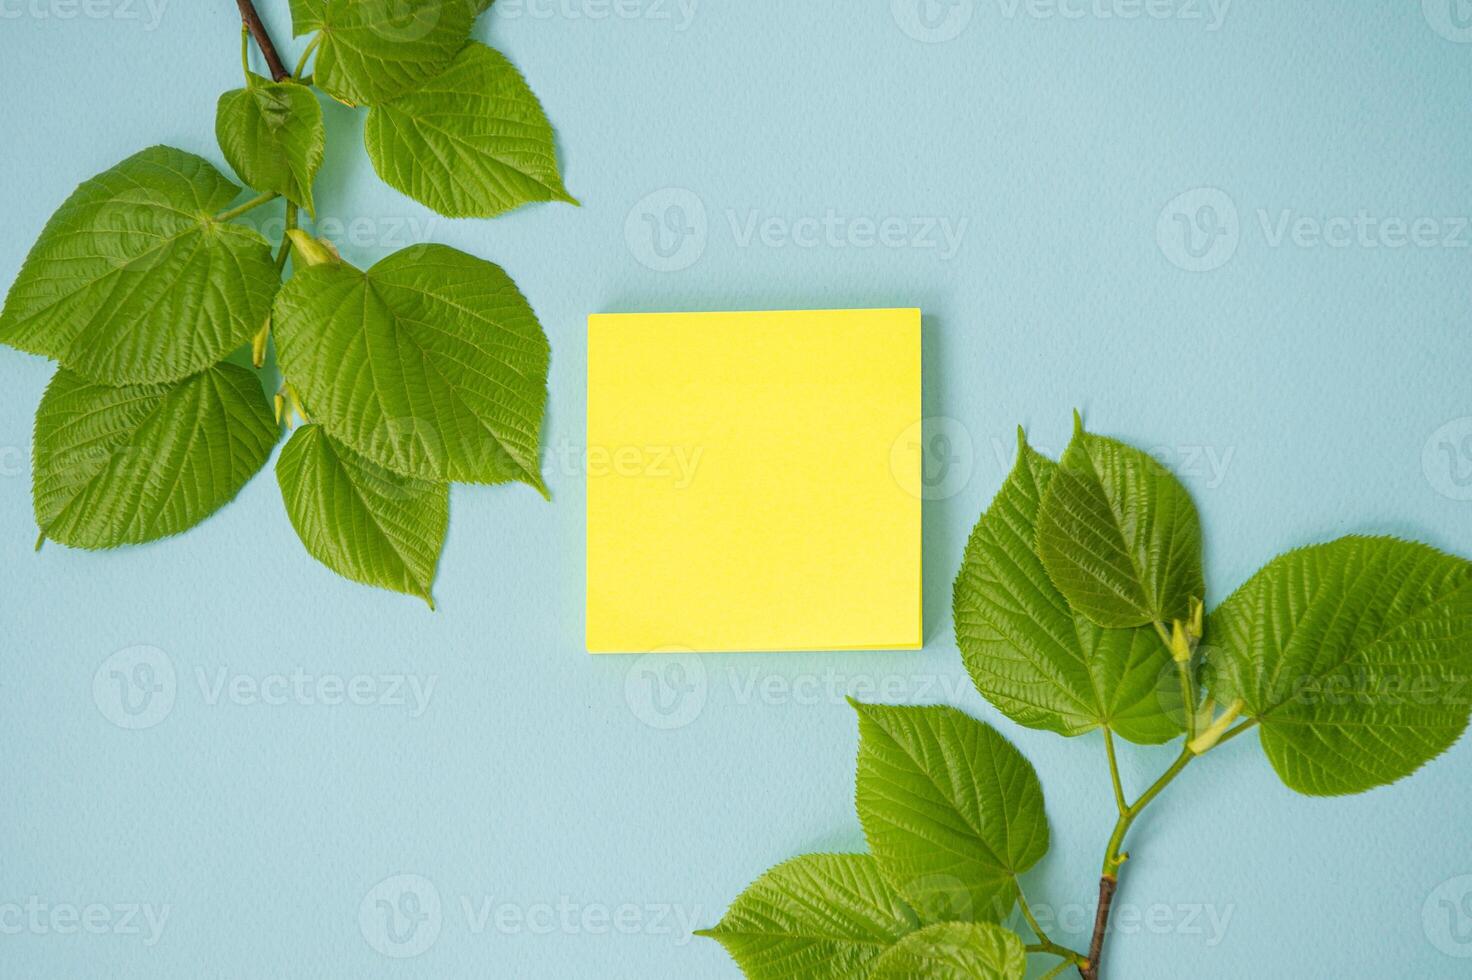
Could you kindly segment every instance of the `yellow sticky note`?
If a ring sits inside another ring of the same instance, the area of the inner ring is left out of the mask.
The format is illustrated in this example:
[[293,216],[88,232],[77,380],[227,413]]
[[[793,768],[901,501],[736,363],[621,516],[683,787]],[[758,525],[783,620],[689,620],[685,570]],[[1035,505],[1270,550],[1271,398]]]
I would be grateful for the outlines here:
[[593,652],[915,649],[922,645],[921,352],[921,311],[899,310],[593,315],[588,326],[588,415],[587,646]]

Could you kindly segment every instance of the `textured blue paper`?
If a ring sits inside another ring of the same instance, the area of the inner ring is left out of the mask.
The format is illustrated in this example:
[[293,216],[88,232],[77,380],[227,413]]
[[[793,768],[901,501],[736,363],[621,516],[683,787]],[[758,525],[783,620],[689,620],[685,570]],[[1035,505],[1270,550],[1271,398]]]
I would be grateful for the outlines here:
[[[547,505],[525,488],[455,488],[451,533],[436,590],[441,610],[346,583],[311,561],[294,538],[269,472],[205,526],[175,541],[99,557],[51,546],[35,557],[28,486],[31,415],[52,368],[9,351],[0,363],[0,976],[29,978],[361,977],[712,978],[736,975],[720,948],[687,938],[769,865],[806,851],[862,847],[851,803],[856,732],[845,690],[906,702],[953,701],[997,722],[967,685],[949,629],[949,587],[970,527],[1009,469],[1018,421],[1046,448],[1061,448],[1077,405],[1094,428],[1161,449],[1194,490],[1207,527],[1209,584],[1217,600],[1280,549],[1349,532],[1386,530],[1472,553],[1472,442],[1472,232],[1456,225],[1472,213],[1472,46],[1444,3],[1247,2],[1093,0],[936,2],[500,0],[480,31],[524,69],[558,128],[568,185],[585,207],[536,206],[494,222],[440,220],[378,183],[358,145],[361,120],[335,104],[320,204],[351,259],[364,263],[425,237],[501,262],[533,301],[553,343]],[[926,407],[933,480],[926,524],[927,646],[922,653],[590,660],[582,650],[584,322],[591,311],[904,306],[925,309]],[[1464,743],[1411,782],[1347,801],[1307,801],[1280,787],[1251,738],[1184,776],[1133,833],[1110,977],[1465,977],[1472,941],[1472,748]],[[79,181],[155,141],[214,158],[214,100],[241,80],[234,4],[218,0],[0,0],[0,282],[9,282],[47,217]],[[1002,723],[1044,777],[1055,849],[1024,885],[1062,921],[1055,938],[1079,944],[1113,810],[1098,738],[1067,741]],[[116,681],[142,663],[174,698],[122,715]],[[1165,753],[1125,752],[1134,788],[1165,766]],[[436,684],[417,718],[410,686],[391,698],[394,674]],[[156,944],[142,913],[125,923],[128,904],[170,909]],[[289,54],[285,0],[264,5]],[[1422,218],[1424,247],[1389,248]],[[1348,247],[1307,247],[1317,229]]]

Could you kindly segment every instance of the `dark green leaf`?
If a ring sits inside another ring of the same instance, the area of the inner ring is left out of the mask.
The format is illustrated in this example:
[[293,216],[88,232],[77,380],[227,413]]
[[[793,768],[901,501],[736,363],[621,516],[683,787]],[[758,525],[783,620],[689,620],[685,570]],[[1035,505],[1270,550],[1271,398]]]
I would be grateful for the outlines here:
[[565,189],[558,168],[552,130],[540,104],[518,71],[503,55],[483,45],[469,44],[446,71],[396,99],[376,107],[369,115],[364,140],[377,173],[391,186],[449,217],[492,217],[532,201],[560,201],[577,204]]
[[392,255],[365,272],[338,262],[299,270],[279,293],[272,324],[282,369],[303,397],[315,420],[361,455],[396,472],[432,482],[523,482],[547,494],[540,472],[539,439],[545,404],[550,349],[537,319],[515,284],[499,267],[442,245],[419,245]]
[[306,425],[296,431],[283,450],[275,469],[291,523],[310,553],[333,571],[355,581],[423,598],[434,608],[430,591],[448,525],[448,486],[400,476],[365,459],[330,437],[319,425]]
[[1472,564],[1423,545],[1386,538],[1353,537],[1284,554],[1262,569],[1211,615],[1207,635],[1212,647],[1208,673],[1210,692],[1221,705],[1241,698],[1247,715],[1260,721],[1262,746],[1280,777],[1291,788],[1311,796],[1357,793],[1407,776],[1451,746],[1466,728],[1472,703]]
[[465,44],[477,12],[474,3],[460,0],[328,0],[321,26],[321,38],[314,69],[314,83],[335,98],[351,105],[376,105],[408,92],[445,69]]
[[867,976],[877,958],[902,937],[919,926],[917,918],[881,876],[872,858],[859,855],[811,855],[791,860],[767,872],[738,897],[717,927],[698,934],[720,941],[750,980],[843,980]]
[[275,83],[255,75],[252,87],[224,93],[218,103],[216,126],[217,139],[227,161],[247,184],[258,190],[277,193],[302,206],[314,217],[313,182],[326,150],[322,111],[315,95],[304,86],[291,82]]
[[269,246],[255,230],[214,220],[241,191],[203,158],[160,145],[140,153],[81,185],[48,223],[12,287],[0,320],[0,342],[51,358],[91,380],[114,385],[176,381],[207,368],[250,340],[263,326],[279,281]]
[[926,922],[980,919],[998,922],[1010,912],[1018,894],[1016,877],[1038,862],[1049,848],[1049,835],[1041,787],[1031,764],[994,729],[949,707],[892,707],[855,704],[861,722],[856,804],[870,848],[884,875],[918,909]]
[[882,956],[875,966],[870,980],[1023,980],[1027,972],[1026,952],[1023,942],[1015,933],[991,923],[946,923],[931,926],[907,936]]
[[973,532],[953,591],[955,634],[966,666],[981,693],[1017,723],[1074,737],[1104,725],[1130,741],[1151,745],[1180,736],[1183,718],[1174,662],[1152,629],[1104,630],[1073,611],[1052,582],[1036,552],[1036,522],[1041,499],[1059,467],[1031,449],[1019,435],[1019,455],[1014,470]]
[[149,541],[179,533],[197,524],[231,500],[265,462],[278,436],[278,429],[255,375],[239,367],[224,363],[178,383],[114,388],[91,383],[64,369],[57,372],[42,399],[36,418],[34,490],[35,517],[45,537],[76,548],[98,549]]
[[323,26],[324,18],[328,0],[290,0],[290,8],[292,15],[294,35],[298,37],[318,30]]
[[1054,583],[1073,608],[1104,628],[1124,628],[1189,619],[1191,599],[1205,599],[1199,519],[1188,492],[1164,466],[1148,455],[1121,442],[1085,433],[1080,422],[1042,501],[1038,517],[1038,551]]

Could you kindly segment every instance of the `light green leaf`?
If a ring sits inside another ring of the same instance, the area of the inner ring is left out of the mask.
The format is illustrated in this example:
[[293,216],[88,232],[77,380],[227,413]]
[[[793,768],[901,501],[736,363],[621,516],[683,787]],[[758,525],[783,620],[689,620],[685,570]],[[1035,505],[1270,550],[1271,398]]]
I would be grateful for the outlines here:
[[1131,741],[1148,745],[1166,742],[1182,734],[1184,720],[1174,662],[1152,629],[1104,630],[1073,611],[1048,576],[1036,551],[1036,526],[1041,499],[1059,467],[1030,448],[1019,433],[1019,453],[1014,470],[973,532],[952,594],[956,637],[966,666],[981,694],[1017,723],[1073,737],[1103,726]]
[[261,330],[279,281],[269,246],[255,230],[214,220],[241,191],[201,157],[159,145],[141,152],[81,185],[49,221],[11,289],[0,319],[0,342],[53,359],[91,380],[114,385],[176,381],[213,365]]
[[329,568],[351,580],[423,598],[433,608],[430,590],[447,529],[449,512],[448,485],[403,477],[365,459],[330,437],[320,425],[306,425],[296,431],[278,458],[276,471],[289,518],[308,551]]
[[719,940],[750,980],[843,980],[867,976],[874,962],[889,947],[919,926],[916,916],[885,881],[871,857],[859,855],[809,855],[786,862],[768,871],[737,898],[717,927],[696,934]]
[[1027,970],[1025,946],[1015,933],[996,925],[987,923],[944,923],[931,926],[907,936],[882,956],[874,967],[870,980],[1024,980]]
[[334,436],[370,460],[402,474],[436,482],[524,482],[546,495],[539,464],[539,436],[544,412],[550,351],[546,337],[526,300],[501,268],[443,245],[421,245],[393,254],[365,272],[341,262],[299,270],[278,295],[272,322],[280,363],[314,417]]
[[1042,858],[1050,843],[1041,787],[1031,764],[994,729],[949,707],[912,708],[854,704],[859,714],[860,736],[856,800],[859,814],[871,850],[883,874],[915,906],[926,923],[972,919],[998,921],[1010,913],[1019,891],[1015,879]]
[[1283,782],[1303,794],[1323,796],[1361,792],[1406,777],[1451,746],[1467,727],[1472,700],[1472,564],[1424,545],[1387,538],[1352,537],[1283,554],[1255,575],[1211,615],[1207,635],[1211,648],[1207,677],[1211,693],[1222,705],[1241,698],[1247,715],[1260,721],[1262,746]]
[[63,368],[54,376],[38,408],[35,431],[34,501],[36,518],[44,537],[77,548],[100,549],[155,540],[189,529],[229,502],[264,464],[278,436],[278,429],[255,375],[235,365],[221,364],[176,384],[115,388],[94,384]]
[[314,69],[314,83],[336,99],[351,105],[375,105],[393,99],[425,82],[443,70],[466,43],[477,11],[474,4],[465,0],[328,0],[320,28],[321,38]]
[[321,107],[315,95],[307,87],[291,82],[276,83],[256,75],[251,86],[222,94],[217,107],[216,135],[224,156],[244,182],[257,190],[277,193],[302,206],[315,217],[312,186],[325,152],[325,133]]
[[1043,499],[1038,518],[1038,551],[1052,579],[1073,608],[1104,628],[1123,628],[1188,619],[1190,599],[1204,599],[1201,536],[1198,515],[1186,489],[1163,465],[1145,453],[1117,441],[1085,433],[1076,416],[1076,432]]
[[444,73],[370,112],[365,132],[366,147],[377,172],[391,186],[449,217],[492,217],[532,201],[560,201],[577,204],[564,187],[558,168],[552,130],[540,104],[516,68],[501,54],[483,45],[469,44]]
[[298,37],[322,29],[328,0],[290,0],[290,8],[292,16],[294,36]]

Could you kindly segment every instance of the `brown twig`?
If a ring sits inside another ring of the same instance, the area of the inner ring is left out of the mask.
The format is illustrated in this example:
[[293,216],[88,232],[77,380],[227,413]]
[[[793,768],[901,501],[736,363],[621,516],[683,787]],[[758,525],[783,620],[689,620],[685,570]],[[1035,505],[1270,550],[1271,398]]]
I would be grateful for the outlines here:
[[274,81],[279,82],[290,77],[290,73],[283,63],[256,9],[252,0],[237,0],[241,18],[264,56]]
[[1109,922],[1113,901],[1118,885],[1118,878],[1112,875],[1104,875],[1100,881],[1099,901],[1094,930],[1089,949],[1087,967],[1080,967],[1079,973],[1084,980],[1098,980],[1100,962]]

